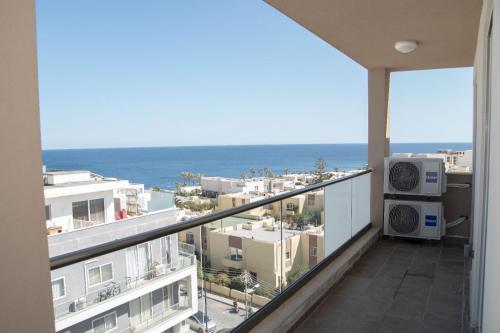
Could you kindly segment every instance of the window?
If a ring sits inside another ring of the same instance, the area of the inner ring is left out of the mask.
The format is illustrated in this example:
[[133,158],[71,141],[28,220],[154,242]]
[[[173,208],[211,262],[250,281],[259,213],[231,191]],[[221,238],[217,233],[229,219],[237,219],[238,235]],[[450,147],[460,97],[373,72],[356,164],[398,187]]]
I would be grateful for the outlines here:
[[73,218],[74,219],[82,221],[89,221],[88,205],[88,201],[81,201],[77,202],[73,202],[72,204],[72,208]]
[[116,312],[112,312],[112,313],[106,315],[102,317],[96,319],[92,321],[93,332],[96,333],[102,333],[109,332],[117,328],[117,316]]
[[51,220],[51,205],[45,205],[45,214],[47,222],[49,220]]
[[231,260],[239,261],[242,260],[242,250],[237,248],[231,247],[230,248],[230,256]]
[[290,251],[286,251],[285,254],[285,260],[290,260]]
[[52,285],[52,290],[53,300],[56,300],[62,298],[66,296],[65,281],[65,279],[66,278],[62,277],[51,281]]
[[75,229],[78,229],[87,226],[81,223],[81,221],[88,221],[105,223],[104,197],[99,199],[89,200],[74,202],[72,203],[72,207],[73,219],[76,220],[74,224]]
[[88,278],[88,284],[90,287],[93,286],[109,281],[113,279],[113,274],[112,263],[108,263],[106,264],[90,268],[87,270]]
[[90,200],[89,202],[90,216],[90,220],[93,221],[104,222],[105,220],[104,207],[104,199],[102,198],[100,199]]
[[317,255],[317,247],[311,246],[310,245],[309,252],[309,256],[316,257]]
[[286,209],[290,211],[292,211],[296,208],[295,207],[294,203],[287,203]]
[[236,198],[232,198],[232,207],[236,207]]
[[309,194],[308,197],[308,206],[314,206],[315,204],[315,195],[313,194]]
[[193,245],[194,243],[194,236],[192,232],[187,232],[186,235],[186,243],[191,244]]
[[168,267],[170,267],[172,263],[171,248],[172,250],[171,241],[171,236],[166,236],[161,239],[162,255],[162,263]]

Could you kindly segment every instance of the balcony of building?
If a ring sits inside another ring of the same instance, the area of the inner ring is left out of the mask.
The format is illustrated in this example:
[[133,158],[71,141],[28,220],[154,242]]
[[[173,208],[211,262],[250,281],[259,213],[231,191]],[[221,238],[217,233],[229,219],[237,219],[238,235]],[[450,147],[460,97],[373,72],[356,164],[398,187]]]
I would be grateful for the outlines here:
[[[2,180],[12,192],[2,203],[5,224],[1,252],[6,266],[0,280],[7,288],[2,307],[2,326],[5,331],[53,331],[55,326],[48,276],[50,271],[88,260],[107,253],[218,221],[223,225],[225,218],[313,191],[324,190],[323,227],[319,234],[301,235],[298,245],[282,237],[270,253],[252,252],[257,262],[277,262],[277,288],[263,277],[267,273],[252,271],[245,275],[240,290],[223,286],[240,307],[244,304],[259,305],[260,309],[252,314],[240,315],[238,322],[226,322],[225,327],[240,332],[330,331],[347,332],[459,332],[474,329],[480,332],[497,332],[500,328],[498,313],[498,281],[500,274],[495,264],[499,249],[498,208],[498,176],[491,172],[499,168],[498,151],[487,143],[498,138],[498,68],[491,50],[499,51],[498,38],[500,20],[498,0],[470,1],[435,1],[405,2],[390,0],[380,2],[364,1],[330,1],[268,0],[270,4],[368,69],[368,169],[348,176],[180,223],[143,231],[127,237],[111,239],[97,247],[81,249],[53,259],[46,265],[48,253],[43,222],[43,199],[39,179],[40,170],[36,72],[36,52],[34,33],[34,5],[29,1],[11,1],[8,6],[0,5],[1,25],[7,25],[8,29],[0,29],[0,36],[7,36],[6,66],[0,64],[8,80],[0,87],[8,92],[0,102],[9,111],[10,121],[0,122],[0,129],[6,139],[0,143],[0,150],[10,157]],[[450,189],[443,198],[446,218],[451,221],[462,215],[473,221],[449,230],[441,241],[381,239],[384,221],[383,160],[389,155],[388,104],[390,73],[395,71],[475,66],[475,114],[474,123],[475,173],[456,182],[473,186]],[[394,53],[394,42],[408,39],[417,41],[417,52],[406,54]],[[277,220],[277,230],[287,230],[286,204]],[[296,259],[306,266],[293,276],[287,275]],[[201,274],[200,288],[206,279],[204,267],[200,267]],[[23,179],[11,179],[11,173],[23,173]],[[231,303],[221,311],[211,310],[214,315],[229,311]],[[22,294],[34,295],[27,303]],[[202,301],[207,301],[207,292],[204,288]],[[245,260],[250,259],[243,244]],[[33,209],[22,209],[28,203]]]

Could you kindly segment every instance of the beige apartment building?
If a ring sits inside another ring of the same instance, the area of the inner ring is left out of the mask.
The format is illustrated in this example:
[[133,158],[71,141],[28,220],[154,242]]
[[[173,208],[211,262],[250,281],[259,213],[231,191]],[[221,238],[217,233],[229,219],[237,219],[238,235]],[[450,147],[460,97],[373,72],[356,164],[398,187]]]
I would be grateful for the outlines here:
[[[251,224],[243,224],[233,227],[210,231],[208,239],[210,250],[210,263],[212,268],[224,270],[246,270],[258,280],[278,288],[281,280],[286,285],[286,275],[292,268],[299,267],[309,268],[323,258],[323,233],[321,227],[316,228],[306,231],[298,231],[286,229],[281,230],[265,223],[255,223]],[[283,244],[281,240],[281,234],[283,238]]]
[[283,229],[283,251],[281,247],[281,232],[273,218],[254,220],[243,217],[233,217],[178,233],[180,241],[195,245],[197,255],[203,253],[203,259],[210,268],[220,270],[247,271],[258,280],[277,288],[282,280],[286,285],[286,275],[292,268],[310,268],[324,257],[323,234],[323,227],[308,227],[303,230],[297,230]]

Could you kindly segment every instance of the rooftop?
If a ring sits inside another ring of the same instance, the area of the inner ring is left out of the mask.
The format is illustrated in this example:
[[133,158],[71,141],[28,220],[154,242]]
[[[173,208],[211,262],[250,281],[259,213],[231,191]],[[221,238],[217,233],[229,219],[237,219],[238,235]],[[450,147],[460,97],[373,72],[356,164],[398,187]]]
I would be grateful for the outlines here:
[[299,235],[299,232],[292,231],[284,229],[283,230],[276,228],[273,230],[267,230],[264,228],[259,228],[250,230],[244,229],[230,230],[225,232],[226,234],[243,238],[259,240],[260,241],[271,242],[275,243],[280,241],[282,236],[284,240],[297,235]]

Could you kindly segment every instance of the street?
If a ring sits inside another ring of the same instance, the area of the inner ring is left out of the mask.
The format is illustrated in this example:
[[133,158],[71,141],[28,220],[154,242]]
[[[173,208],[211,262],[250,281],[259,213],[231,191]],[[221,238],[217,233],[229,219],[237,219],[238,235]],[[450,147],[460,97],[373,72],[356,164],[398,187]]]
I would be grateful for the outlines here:
[[[209,293],[207,293],[208,316],[216,323],[217,327],[217,331],[227,328],[233,328],[245,319],[245,310],[241,309],[244,308],[244,303],[238,302],[240,308],[239,313],[235,313],[232,311],[233,307],[232,305],[233,299],[228,298],[224,298],[220,296]],[[198,299],[199,303],[198,304],[199,311],[204,311],[205,305],[205,301],[204,297]],[[223,300],[230,304],[226,304],[220,301],[215,299]],[[254,311],[257,311],[257,308],[253,308]]]

